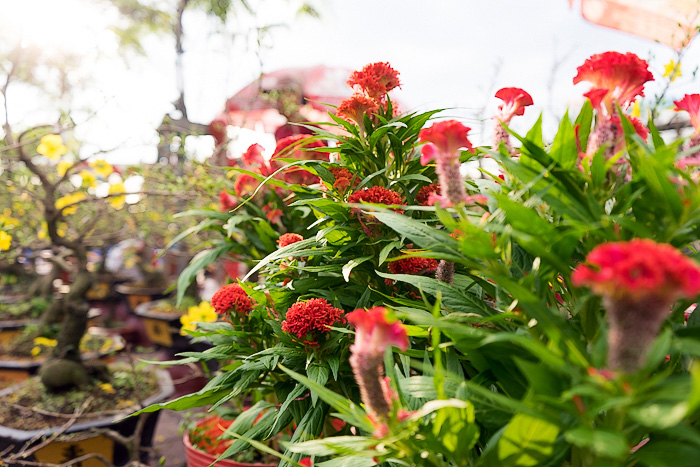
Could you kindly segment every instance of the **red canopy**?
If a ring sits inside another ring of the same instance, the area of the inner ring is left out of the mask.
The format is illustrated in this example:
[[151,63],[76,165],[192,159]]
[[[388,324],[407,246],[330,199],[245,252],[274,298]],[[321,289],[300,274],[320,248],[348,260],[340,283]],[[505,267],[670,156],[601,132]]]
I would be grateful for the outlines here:
[[[700,26],[700,7],[697,0],[581,0],[581,8],[583,17],[590,22],[653,40],[672,47],[678,49],[686,45],[697,32],[696,26]],[[574,0],[568,0],[571,5]]]

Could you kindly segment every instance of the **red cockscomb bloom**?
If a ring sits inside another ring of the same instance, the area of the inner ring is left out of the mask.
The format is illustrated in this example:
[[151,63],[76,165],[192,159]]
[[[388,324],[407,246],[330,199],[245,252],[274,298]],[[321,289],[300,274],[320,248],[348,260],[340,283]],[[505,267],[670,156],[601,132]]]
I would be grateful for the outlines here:
[[440,185],[434,183],[422,187],[418,192],[415,198],[416,202],[422,206],[426,206],[430,205],[429,202],[429,198],[432,193],[438,194],[440,190]]
[[242,154],[241,158],[244,163],[249,166],[256,164],[263,165],[265,162],[262,153],[264,149],[261,145],[255,143],[248,147],[248,149]]
[[222,211],[228,211],[236,206],[236,199],[233,195],[229,194],[227,190],[221,190],[219,197],[220,202]]
[[[406,205],[401,195],[395,191],[379,186],[375,186],[370,188],[365,188],[355,192],[348,197],[348,202],[353,203],[370,203],[390,205]],[[393,209],[399,213],[403,213],[403,210],[399,209]]]
[[645,239],[635,239],[628,242],[607,243],[599,246],[590,252],[585,261],[592,266],[584,265],[578,266],[572,275],[572,280],[576,286],[584,285],[589,286],[596,294],[618,298],[632,298],[645,301],[648,297],[664,296],[674,300],[680,297],[692,297],[700,292],[700,266],[685,256],[672,246]]
[[383,360],[385,351],[388,347],[395,346],[403,351],[407,350],[409,343],[406,329],[401,322],[389,322],[387,318],[387,310],[382,307],[376,307],[366,311],[359,309],[347,314],[347,320],[356,327],[355,341],[350,348],[352,354],[349,360],[356,380],[360,389],[361,398],[370,415],[381,418],[385,417],[390,413],[393,402],[392,392],[383,375]]
[[388,62],[376,62],[365,66],[362,70],[353,72],[347,82],[350,87],[359,86],[369,97],[377,100],[381,100],[387,92],[401,85],[399,78],[399,72],[393,69]]
[[336,112],[338,116],[346,120],[357,124],[364,128],[364,115],[367,114],[370,118],[379,111],[378,103],[373,99],[361,93],[356,93],[352,96],[342,101]]
[[298,302],[291,306],[287,311],[285,321],[282,322],[282,330],[293,335],[303,340],[309,338],[308,343],[317,343],[319,333],[326,333],[330,331],[329,327],[337,323],[346,323],[343,309],[334,308],[326,299],[316,298],[303,302]]
[[247,314],[253,309],[253,301],[238,283],[233,283],[222,286],[212,297],[211,303],[217,313],[222,315],[231,312],[242,314]]
[[645,83],[654,80],[653,76],[648,69],[648,63],[632,53],[605,52],[591,56],[577,70],[577,74],[573,80],[574,85],[584,80],[593,84],[593,89],[586,94],[597,106],[598,110],[606,109],[608,116],[614,113],[614,102],[624,109],[630,104],[636,100],[637,96],[644,96],[643,89]]
[[657,243],[647,239],[635,239],[628,242],[607,243],[599,246],[590,252],[586,259],[588,265],[579,265],[572,274],[572,284],[588,286],[597,294],[602,296],[607,311],[608,329],[608,365],[611,369],[633,372],[645,365],[647,352],[657,335],[674,301],[682,297],[690,298],[700,293],[700,266],[670,245]]
[[388,263],[388,268],[392,274],[404,274],[417,275],[434,272],[437,268],[438,264],[437,260],[431,258],[415,257],[408,257],[393,261]]
[[305,239],[301,235],[294,233],[286,233],[281,235],[277,241],[279,248],[283,248],[294,243],[300,242]]
[[[306,151],[303,149],[311,149],[324,147],[326,146],[322,141],[314,140],[308,134],[301,134],[286,137],[278,141],[276,148],[271,158],[270,164],[273,171],[278,169],[283,166],[276,160],[282,158],[293,158],[299,160],[316,160],[329,161],[329,153],[318,151]],[[309,185],[319,182],[319,178],[310,172],[300,167],[291,167],[285,171],[284,176],[285,181],[290,184]]]
[[347,169],[344,167],[336,166],[332,166],[327,169],[331,172],[335,179],[335,181],[332,186],[336,191],[340,193],[344,193],[351,187],[355,187],[359,182],[358,178],[354,175]]
[[262,207],[262,211],[264,212],[266,217],[270,223],[282,225],[283,211],[279,208],[275,207],[275,203],[268,203]]
[[[439,153],[452,155],[457,153],[460,148],[466,148],[471,151],[473,147],[467,136],[470,128],[455,120],[448,120],[435,123],[431,127],[421,130],[419,134],[419,140],[433,144]],[[430,159],[435,158],[435,153],[426,155],[424,151],[421,161],[424,166]],[[425,160],[426,156],[429,160]]]
[[514,115],[524,115],[524,107],[533,105],[533,99],[527,92],[522,89],[514,87],[510,87],[506,88],[503,88],[496,92],[495,97],[503,100],[503,104],[499,105],[496,117],[500,122],[508,124]]
[[236,193],[236,195],[242,198],[246,198],[254,193],[257,188],[259,184],[257,179],[251,175],[247,174],[240,174],[237,178],[234,184],[234,190]]
[[676,104],[675,111],[685,111],[689,113],[690,121],[697,134],[700,133],[700,94],[686,94],[680,101],[674,101],[674,104]]

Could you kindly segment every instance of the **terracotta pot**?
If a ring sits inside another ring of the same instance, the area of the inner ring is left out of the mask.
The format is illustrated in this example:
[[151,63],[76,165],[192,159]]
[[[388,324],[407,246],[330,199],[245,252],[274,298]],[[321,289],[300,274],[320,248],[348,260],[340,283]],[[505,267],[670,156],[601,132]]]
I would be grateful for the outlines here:
[[[57,440],[33,453],[32,457],[25,460],[57,464],[67,462],[79,456],[92,452],[99,453],[116,465],[126,465],[129,461],[129,451],[126,447],[103,435],[89,436],[88,431],[92,429],[108,428],[117,432],[124,436],[129,436],[133,433],[137,423],[137,417],[124,418],[129,412],[121,414],[116,414],[103,419],[77,423],[69,427],[65,433],[70,435],[74,435],[84,432],[85,436],[78,436],[79,440],[69,438]],[[0,426],[0,452],[12,453],[17,451],[28,442],[36,444],[45,436],[50,436],[56,429],[55,427],[36,430],[19,430]],[[159,393],[143,401],[145,406],[164,401],[172,395],[174,390],[168,373],[158,369],[157,374],[161,389]],[[152,440],[159,412],[145,414],[147,418],[144,426],[141,439],[141,447],[151,447]],[[82,462],[83,467],[104,467],[104,463],[94,458],[87,461]],[[3,395],[12,391],[11,387],[0,392]],[[143,462],[147,460],[144,455]]]
[[[185,448],[185,453],[188,467],[208,467],[219,457],[206,453],[195,448],[191,445],[189,437],[187,433],[184,434],[183,440]],[[277,463],[272,464],[266,463],[244,463],[233,461],[228,459],[224,459],[214,464],[219,467],[276,467]]]

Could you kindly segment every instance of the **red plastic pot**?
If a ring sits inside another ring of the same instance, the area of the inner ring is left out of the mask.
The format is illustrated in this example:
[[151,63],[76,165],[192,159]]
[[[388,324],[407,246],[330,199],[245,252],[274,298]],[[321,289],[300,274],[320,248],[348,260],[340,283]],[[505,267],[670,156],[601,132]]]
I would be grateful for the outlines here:
[[[185,453],[188,467],[209,467],[218,457],[207,453],[206,453],[195,448],[191,445],[188,434],[186,432],[183,438],[185,449]],[[276,467],[278,464],[258,463],[244,463],[233,461],[228,459],[224,459],[215,464],[217,467]]]

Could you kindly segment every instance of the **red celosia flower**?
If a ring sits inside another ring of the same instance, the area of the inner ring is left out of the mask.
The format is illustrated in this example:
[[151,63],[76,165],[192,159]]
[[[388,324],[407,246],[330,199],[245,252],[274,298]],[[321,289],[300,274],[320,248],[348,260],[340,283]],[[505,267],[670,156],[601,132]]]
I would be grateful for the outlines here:
[[429,196],[433,193],[437,194],[440,190],[440,185],[434,183],[422,187],[418,192],[415,198],[416,202],[424,207],[429,205],[428,199],[429,201]]
[[298,463],[303,466],[306,467],[313,467],[313,462],[311,458],[310,457],[306,457],[308,458],[301,459]]
[[646,239],[635,239],[628,242],[608,243],[600,245],[590,252],[586,259],[588,265],[580,265],[573,272],[572,281],[576,286],[587,285],[597,294],[602,295],[607,312],[608,328],[608,364],[611,369],[629,372],[636,371],[644,365],[647,353],[674,301],[682,297],[692,297],[700,293],[700,266],[670,245],[657,243]]
[[700,266],[670,245],[657,243],[647,239],[635,239],[628,242],[606,243],[595,248],[587,257],[587,263],[592,266],[581,265],[572,273],[572,280],[576,286],[587,285],[597,294],[613,297],[631,297],[642,300],[646,297],[655,296],[669,297],[673,300],[683,296],[690,297],[700,293]]
[[348,188],[357,186],[359,182],[358,178],[350,172],[347,168],[338,166],[331,166],[327,169],[334,175],[335,181],[332,186],[338,192],[342,194],[346,192]]
[[382,307],[376,307],[366,311],[358,309],[348,314],[346,319],[356,327],[355,343],[350,347],[351,353],[350,362],[356,380],[360,389],[361,398],[370,416],[382,418],[388,415],[394,402],[392,392],[383,375],[383,357],[387,348],[393,346],[399,347],[403,351],[407,350],[409,342],[406,329],[401,322],[388,322],[387,317],[387,310]]
[[408,257],[393,261],[388,263],[388,267],[391,273],[396,274],[404,274],[417,275],[434,272],[437,268],[438,264],[437,260],[431,258],[415,257]]
[[223,115],[219,115],[209,124],[208,129],[208,134],[214,137],[216,144],[219,145],[226,140],[226,129],[229,122],[228,118]]
[[685,111],[689,113],[690,121],[697,134],[700,133],[700,94],[686,94],[680,101],[674,101],[676,111]]
[[225,190],[221,190],[219,197],[222,211],[228,211],[236,206],[236,198],[230,194]]
[[264,212],[267,219],[270,223],[277,224],[282,224],[283,211],[279,208],[275,207],[274,203],[268,203],[262,207],[262,211]]
[[259,184],[257,179],[251,175],[247,174],[239,174],[234,184],[234,190],[238,197],[245,198],[253,194],[257,188]]
[[610,116],[614,113],[614,102],[624,109],[630,104],[635,101],[637,96],[644,96],[643,89],[645,83],[653,80],[653,75],[649,72],[647,62],[632,53],[623,54],[616,52],[607,52],[591,56],[577,69],[578,73],[573,80],[574,85],[584,80],[594,85],[592,92],[587,93],[599,110],[605,109]]
[[301,241],[305,239],[301,235],[294,233],[286,233],[281,235],[277,241],[279,248],[282,248]]
[[495,97],[505,101],[498,108],[498,113],[496,117],[499,121],[508,124],[514,115],[524,115],[524,107],[533,105],[533,99],[527,92],[522,89],[514,87],[509,87],[507,88],[503,88],[496,92]]
[[401,85],[398,72],[392,68],[388,62],[376,62],[365,66],[362,70],[353,72],[347,82],[350,87],[358,86],[370,97],[374,99],[381,100],[387,92]]
[[352,96],[342,101],[340,105],[337,109],[337,115],[344,119],[357,124],[364,128],[364,115],[366,114],[371,118],[373,114],[376,114],[379,110],[377,102],[373,99],[361,93],[356,93]]
[[[473,147],[467,136],[470,128],[455,120],[448,120],[435,123],[431,127],[421,130],[419,134],[420,141],[432,143],[439,154],[448,154],[452,155],[457,154],[460,148],[466,148],[471,151]],[[437,153],[428,151],[426,155],[425,147],[421,158],[421,162],[424,166],[431,160],[437,158]]]
[[[282,158],[293,158],[299,160],[318,160],[329,161],[329,153],[318,151],[306,151],[301,149],[311,149],[325,147],[324,143],[320,141],[311,139],[313,138],[306,134],[300,134],[286,137],[278,141],[276,148],[271,158],[270,164],[273,171],[278,169],[282,166],[276,160]],[[300,167],[292,167],[285,171],[284,177],[286,182],[291,184],[310,185],[318,182],[319,178],[310,172]]]
[[229,312],[233,312],[241,314],[247,314],[253,309],[253,301],[238,283],[224,285],[212,296],[211,303],[215,310],[219,314],[225,314]]
[[[375,186],[370,188],[365,188],[355,192],[348,197],[348,202],[353,203],[370,203],[390,205],[405,205],[402,196],[398,193],[392,190],[379,186]],[[399,209],[394,209],[396,212],[403,213],[403,210]]]
[[242,154],[241,158],[246,165],[250,166],[256,164],[263,165],[265,161],[262,155],[264,149],[260,144],[255,143],[248,147],[248,149]]
[[330,331],[329,327],[337,323],[345,323],[346,321],[342,309],[334,308],[326,299],[316,298],[303,302],[298,302],[291,306],[287,311],[285,321],[282,322],[282,330],[310,343],[317,342],[319,333],[326,333]]

